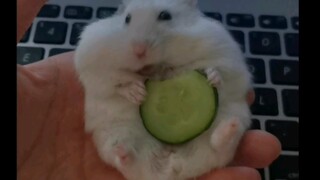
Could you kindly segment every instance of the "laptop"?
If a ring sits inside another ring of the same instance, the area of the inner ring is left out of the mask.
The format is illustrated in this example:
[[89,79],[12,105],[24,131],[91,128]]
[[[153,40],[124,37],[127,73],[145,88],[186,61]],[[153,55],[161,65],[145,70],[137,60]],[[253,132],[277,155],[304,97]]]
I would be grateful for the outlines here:
[[[269,132],[278,137],[282,145],[282,152],[279,158],[267,168],[259,170],[264,180],[299,180],[298,162],[299,152],[298,132],[299,126],[299,56],[299,0],[293,0],[204,0],[199,0],[199,7],[206,15],[222,22],[241,46],[250,70],[254,76],[254,84],[256,99],[251,109],[252,113],[252,129],[261,129]],[[17,64],[29,64],[57,54],[73,50],[76,48],[78,37],[83,27],[87,24],[98,19],[107,17],[113,14],[121,0],[49,0],[42,9],[17,47]]]

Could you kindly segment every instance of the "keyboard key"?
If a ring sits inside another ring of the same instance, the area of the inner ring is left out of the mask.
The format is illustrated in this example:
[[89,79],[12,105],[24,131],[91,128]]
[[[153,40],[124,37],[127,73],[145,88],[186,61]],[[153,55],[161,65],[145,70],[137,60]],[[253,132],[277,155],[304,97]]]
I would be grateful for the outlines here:
[[54,48],[50,50],[49,55],[50,56],[52,56],[67,52],[72,51],[74,50],[72,49],[64,49],[58,48]]
[[265,15],[261,15],[259,18],[259,22],[261,27],[263,28],[272,29],[286,29],[287,27],[287,21],[285,17],[283,16],[273,16]]
[[297,90],[283,90],[282,93],[282,97],[284,112],[286,116],[290,116],[297,117],[299,116],[299,91]]
[[299,18],[297,17],[292,17],[291,20],[292,28],[296,30],[299,30]]
[[286,51],[289,56],[299,56],[299,35],[295,33],[289,33],[285,34],[285,39]]
[[240,46],[242,51],[245,52],[245,36],[243,32],[242,31],[234,30],[230,30],[230,32],[235,40],[239,43]]
[[254,102],[252,106],[251,107],[251,112],[256,115],[268,115],[273,116],[278,115],[278,108],[277,95],[275,90],[274,89],[264,88],[255,88],[255,95],[256,97]]
[[58,44],[63,44],[65,41],[67,29],[67,23],[61,22],[54,22],[44,21],[40,21],[37,26],[37,27],[34,40],[35,43],[39,43]]
[[250,32],[249,35],[249,41],[250,45],[251,53],[259,55],[281,55],[280,38],[279,34],[278,33],[268,32]]
[[37,16],[40,17],[54,18],[59,16],[60,11],[60,7],[57,5],[44,5],[41,9]]
[[299,125],[297,122],[289,121],[272,120],[268,120],[266,123],[266,130],[277,137],[281,143],[282,145],[282,149],[285,150],[298,151],[299,143],[298,141],[299,137]]
[[298,61],[290,60],[271,60],[270,63],[271,75],[271,79],[274,84],[285,85],[298,85],[299,81],[299,63]]
[[97,14],[97,18],[101,19],[109,17],[113,15],[117,10],[117,8],[101,7],[99,9],[98,7]]
[[256,83],[261,84],[266,83],[266,79],[265,64],[263,60],[262,59],[252,58],[248,58],[247,61],[247,65],[248,63],[249,70],[253,76],[253,80],[255,84]]
[[91,19],[93,11],[94,10],[90,7],[80,6],[67,6],[65,9],[64,16],[65,18],[78,19]]
[[255,119],[252,119],[251,129],[261,129],[260,123],[259,120]]
[[221,22],[222,22],[222,15],[220,13],[210,12],[205,12],[204,14],[209,17],[217,20]]
[[229,26],[240,27],[253,27],[255,26],[254,17],[252,15],[248,14],[228,14],[227,17],[227,23]]
[[43,48],[29,47],[17,47],[17,63],[21,65],[24,65],[36,62],[43,59],[44,55],[44,50]]
[[74,23],[72,27],[72,30],[70,40],[70,44],[72,45],[76,45],[78,43],[79,39],[79,37],[83,29],[87,24],[88,23]]
[[281,155],[278,159],[274,161],[270,167],[270,180],[299,180],[299,161],[298,156],[289,156]]
[[22,42],[27,42],[29,39],[30,33],[32,26],[29,28],[28,29],[25,33],[21,40],[19,41]]

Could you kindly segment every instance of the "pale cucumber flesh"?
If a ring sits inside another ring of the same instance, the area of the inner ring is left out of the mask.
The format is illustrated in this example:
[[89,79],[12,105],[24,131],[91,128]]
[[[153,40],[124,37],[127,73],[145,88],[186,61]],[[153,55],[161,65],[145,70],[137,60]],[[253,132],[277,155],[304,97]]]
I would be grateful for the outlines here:
[[217,110],[218,102],[218,98],[216,89],[210,85],[205,76],[196,71],[191,71],[168,80],[160,81],[147,81],[146,85],[147,93],[146,101],[140,106],[140,111],[144,126],[152,136],[165,143],[176,144],[183,143],[192,139],[203,133],[213,122]]

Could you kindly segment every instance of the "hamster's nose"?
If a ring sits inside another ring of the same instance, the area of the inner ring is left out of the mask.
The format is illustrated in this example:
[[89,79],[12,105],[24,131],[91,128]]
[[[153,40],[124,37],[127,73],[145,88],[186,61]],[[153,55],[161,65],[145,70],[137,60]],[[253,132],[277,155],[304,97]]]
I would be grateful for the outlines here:
[[145,57],[146,56],[147,48],[147,44],[145,43],[134,43],[132,49],[133,47],[133,52],[137,58],[141,59]]

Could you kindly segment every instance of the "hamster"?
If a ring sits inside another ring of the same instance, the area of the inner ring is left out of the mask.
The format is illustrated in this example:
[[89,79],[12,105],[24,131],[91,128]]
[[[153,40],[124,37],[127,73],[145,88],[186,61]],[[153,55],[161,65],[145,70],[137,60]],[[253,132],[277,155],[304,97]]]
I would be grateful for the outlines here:
[[[75,67],[85,91],[85,131],[93,134],[93,138],[100,156],[105,162],[115,167],[129,180],[184,180],[197,177],[213,169],[226,166],[232,160],[243,133],[247,130],[251,123],[249,106],[246,101],[246,94],[251,87],[251,77],[239,46],[225,28],[217,21],[205,17],[197,7],[197,0],[124,0],[116,14],[109,18],[100,20],[89,25],[84,29],[75,53]],[[147,95],[144,85],[145,79],[164,79],[172,77],[189,70],[203,70],[207,76],[210,83],[218,89],[219,101],[219,108],[214,122],[209,129],[191,141],[180,145],[169,145],[158,141],[149,134],[143,126],[139,112],[139,106]]]

